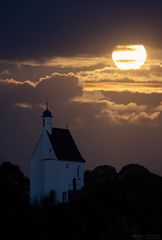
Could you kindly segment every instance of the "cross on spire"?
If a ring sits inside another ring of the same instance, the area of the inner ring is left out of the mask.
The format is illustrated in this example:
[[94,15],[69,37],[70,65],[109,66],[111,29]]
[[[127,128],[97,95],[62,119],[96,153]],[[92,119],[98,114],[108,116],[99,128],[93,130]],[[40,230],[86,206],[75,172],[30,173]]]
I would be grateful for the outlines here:
[[48,98],[46,98],[46,110],[48,110]]
[[48,102],[46,102],[46,110],[48,110]]

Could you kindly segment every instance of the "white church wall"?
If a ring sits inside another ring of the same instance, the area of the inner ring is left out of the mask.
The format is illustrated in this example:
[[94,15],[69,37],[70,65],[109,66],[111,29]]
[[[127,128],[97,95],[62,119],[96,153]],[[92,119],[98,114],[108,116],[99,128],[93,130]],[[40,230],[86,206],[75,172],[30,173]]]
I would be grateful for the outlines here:
[[[73,180],[75,177],[76,181],[76,190],[78,190],[82,188],[84,184],[84,163],[79,162],[61,161],[62,160],[58,161],[59,180],[59,188],[57,192],[58,200],[61,201],[62,201],[63,196],[63,192],[68,192],[69,190],[73,190]],[[78,177],[77,170],[79,167],[80,169],[80,174]]]
[[44,180],[44,195],[48,195],[51,190],[55,191],[57,194],[58,182],[58,176],[59,178],[58,169],[58,162],[57,158],[50,141],[48,135],[47,136],[47,137],[45,145],[45,149],[44,164],[45,179]]
[[43,128],[42,131],[42,133],[36,148],[31,158],[30,163],[31,168],[30,171],[31,176],[30,179],[30,196],[32,201],[40,199],[43,196],[47,193],[48,186],[49,184],[47,176],[48,176],[48,170],[50,174],[50,168],[48,162],[55,161],[57,160],[56,156],[54,152],[45,128]]
[[34,152],[30,160],[30,195],[31,201],[38,200],[43,193],[44,181],[44,169],[42,164],[40,161],[43,155],[43,150],[42,146],[44,141],[43,138],[43,134],[41,134],[41,136]]
[[48,195],[51,190],[56,192],[57,194],[58,186],[58,180],[59,176],[58,167],[58,161],[56,160],[48,160],[44,161],[45,174],[46,178],[45,176],[45,181],[44,185],[45,183],[44,194],[47,195]]
[[[56,202],[62,202],[63,198],[63,194],[65,191],[68,195],[68,190],[73,190],[73,178],[76,178],[77,183],[76,190],[78,190],[82,188],[84,184],[84,168],[83,163],[78,163],[66,161],[56,160],[57,161],[50,160],[46,160],[45,162],[44,160],[45,178],[45,184],[44,195],[48,195],[51,190],[55,192],[56,194]],[[80,174],[81,175],[77,176],[77,172],[78,166],[80,169]]]

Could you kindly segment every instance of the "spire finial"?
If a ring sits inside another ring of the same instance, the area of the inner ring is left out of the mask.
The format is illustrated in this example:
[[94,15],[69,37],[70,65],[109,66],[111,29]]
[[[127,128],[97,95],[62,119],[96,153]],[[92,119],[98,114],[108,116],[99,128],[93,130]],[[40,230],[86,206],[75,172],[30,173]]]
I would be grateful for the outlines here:
[[46,98],[46,110],[48,110],[48,98]]
[[45,108],[45,110],[43,112],[42,116],[43,118],[48,117],[52,118],[52,113],[49,111],[48,106],[48,98],[46,98],[44,109]]

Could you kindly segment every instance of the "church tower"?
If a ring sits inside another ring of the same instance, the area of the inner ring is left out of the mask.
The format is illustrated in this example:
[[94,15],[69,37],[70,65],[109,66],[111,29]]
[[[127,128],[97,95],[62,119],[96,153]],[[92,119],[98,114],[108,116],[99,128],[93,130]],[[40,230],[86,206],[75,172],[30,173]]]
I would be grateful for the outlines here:
[[30,161],[30,196],[31,202],[40,201],[42,197],[47,196],[51,191],[55,192],[55,199],[56,203],[63,202],[68,202],[72,191],[76,191],[80,189],[84,186],[84,169],[85,161],[81,155],[73,139],[69,129],[67,129],[52,127],[52,114],[48,108],[48,102],[45,107],[47,108],[43,111],[42,116],[43,124],[40,138],[32,155]]
[[48,103],[46,103],[46,109],[43,113],[42,115],[43,123],[43,127],[47,130],[49,134],[52,134],[52,114],[48,109]]

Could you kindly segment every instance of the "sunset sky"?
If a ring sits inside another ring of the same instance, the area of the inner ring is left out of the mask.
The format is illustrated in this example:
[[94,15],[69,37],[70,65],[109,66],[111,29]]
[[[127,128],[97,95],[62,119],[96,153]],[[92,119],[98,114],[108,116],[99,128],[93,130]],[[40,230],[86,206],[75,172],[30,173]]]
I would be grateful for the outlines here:
[[[0,123],[0,161],[9,161],[19,165],[26,175],[29,171],[29,159],[37,143],[42,125],[41,115],[47,98],[49,102],[49,107],[53,114],[53,126],[66,128],[67,124],[81,152],[87,163],[87,168],[91,169],[99,165],[107,164],[114,166],[118,171],[123,166],[130,163],[137,163],[143,165],[153,172],[162,175],[162,24],[162,0],[156,0],[46,0],[0,0],[0,110],[1,114]],[[130,44],[143,44],[147,52],[147,59],[144,65],[138,70],[119,70],[112,60],[112,52],[117,45],[127,45]]]

